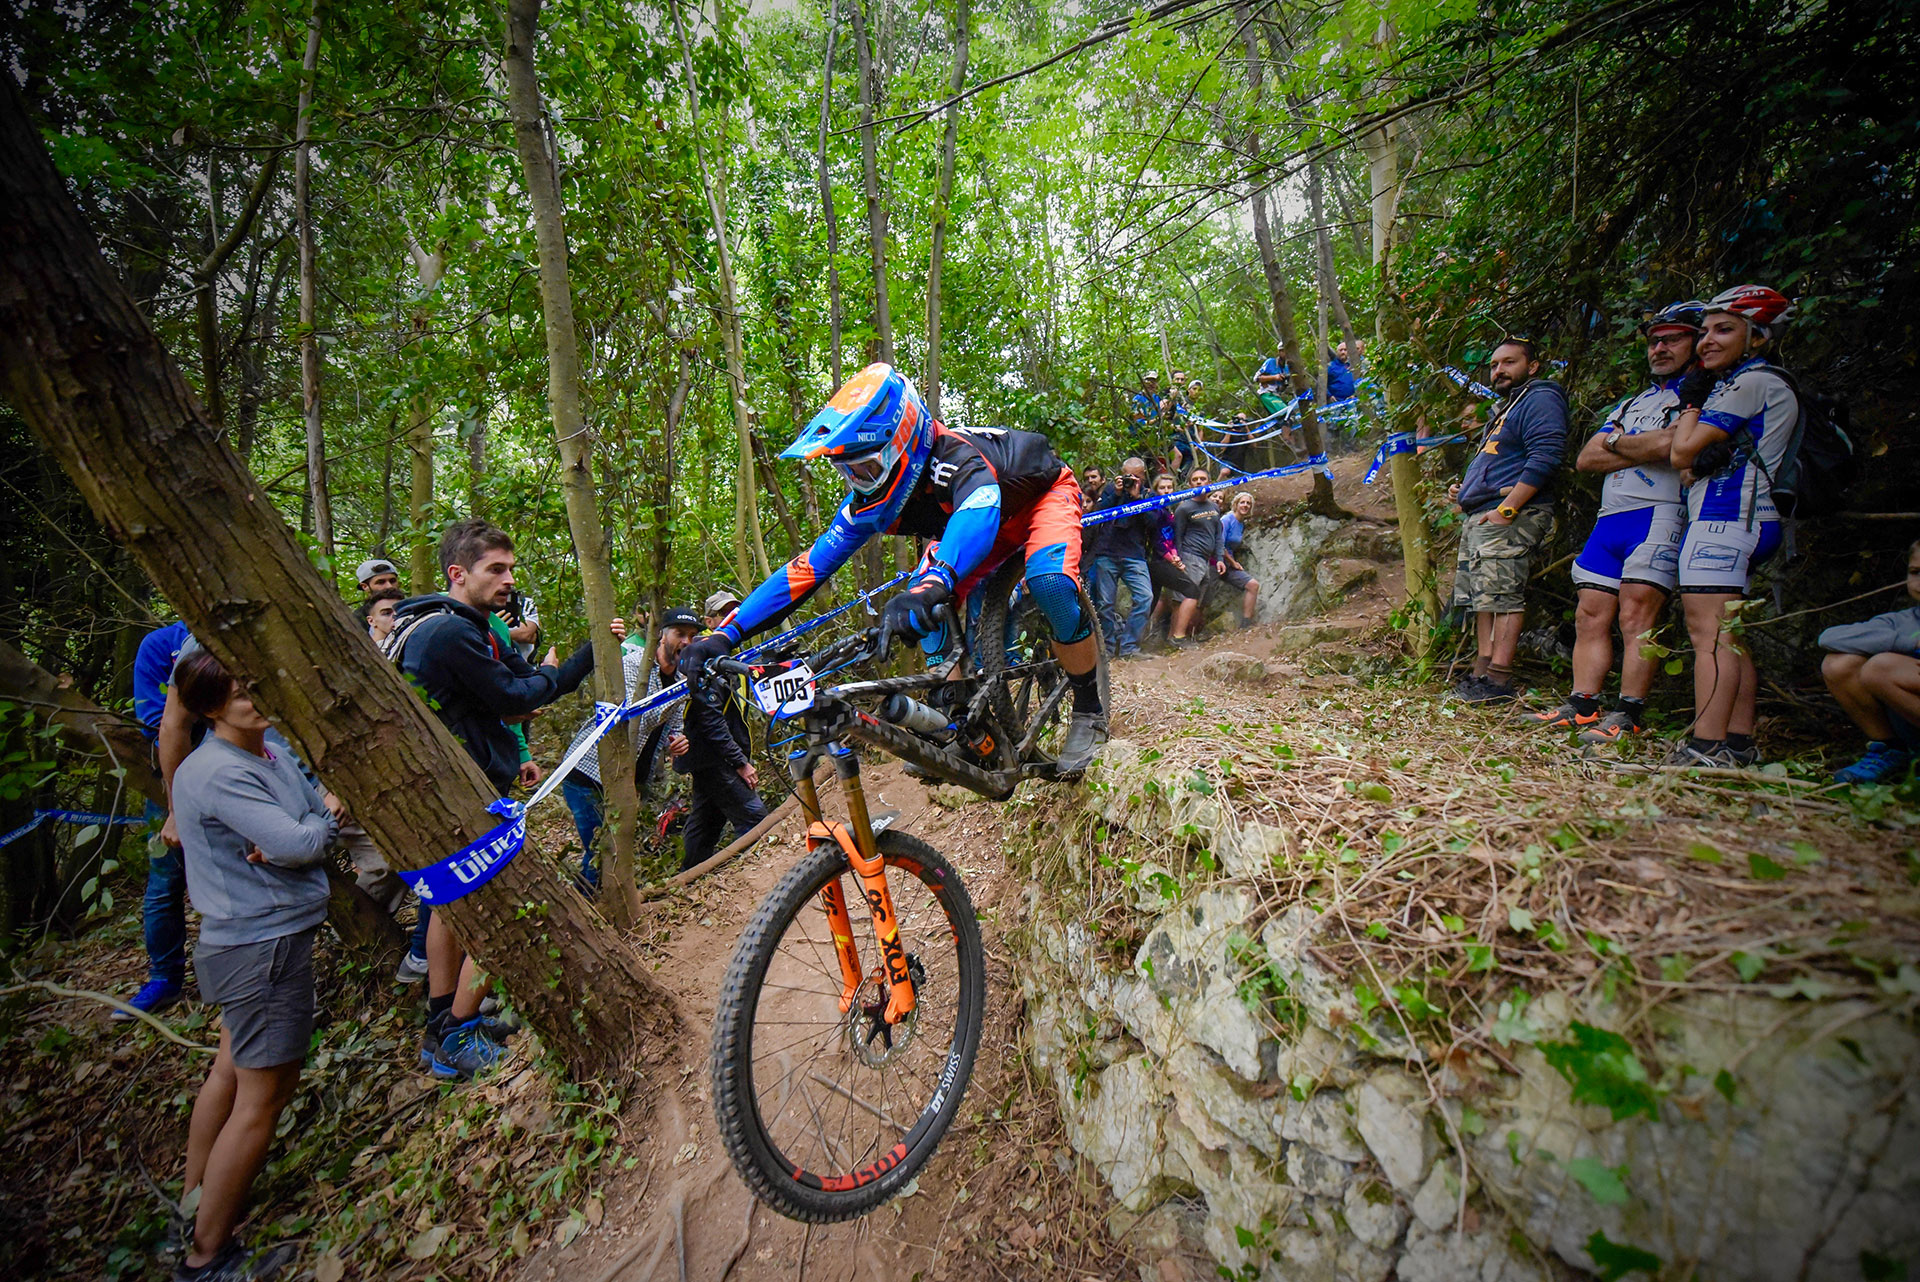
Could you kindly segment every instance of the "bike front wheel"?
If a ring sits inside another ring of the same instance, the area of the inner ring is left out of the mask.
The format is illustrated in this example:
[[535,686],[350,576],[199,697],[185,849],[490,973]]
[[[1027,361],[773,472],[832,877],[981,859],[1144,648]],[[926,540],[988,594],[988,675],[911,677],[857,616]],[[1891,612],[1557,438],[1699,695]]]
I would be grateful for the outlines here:
[[[906,833],[887,830],[876,837],[917,997],[916,1009],[897,1025],[882,1019],[888,998],[868,903],[842,849],[823,844],[792,868],[756,911],[737,947],[720,993],[711,1054],[713,1095],[721,1137],[742,1179],[762,1202],[790,1218],[822,1224],[861,1216],[896,1195],[931,1156],[956,1114],[974,1063],[984,1019],[985,971],[978,921],[959,874],[941,853]],[[821,892],[841,886],[867,973],[849,1011],[841,1012],[842,976]]]

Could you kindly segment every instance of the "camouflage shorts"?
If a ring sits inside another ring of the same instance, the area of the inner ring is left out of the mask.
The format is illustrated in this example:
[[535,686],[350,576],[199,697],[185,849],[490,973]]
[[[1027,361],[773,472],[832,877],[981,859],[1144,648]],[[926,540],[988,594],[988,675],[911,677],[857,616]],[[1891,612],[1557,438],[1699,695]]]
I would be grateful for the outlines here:
[[1495,514],[1490,510],[1466,517],[1457,560],[1452,604],[1469,612],[1518,613],[1524,609],[1526,588],[1538,553],[1549,543],[1554,527],[1554,514],[1550,504],[1531,504],[1521,509],[1513,522],[1503,525],[1487,520]]

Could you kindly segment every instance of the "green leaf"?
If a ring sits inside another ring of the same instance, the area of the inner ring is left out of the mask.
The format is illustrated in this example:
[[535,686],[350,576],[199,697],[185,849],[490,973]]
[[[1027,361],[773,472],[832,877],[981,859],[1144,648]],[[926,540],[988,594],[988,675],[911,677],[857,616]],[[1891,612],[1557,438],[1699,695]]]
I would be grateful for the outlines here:
[[1538,1032],[1524,1016],[1529,999],[1525,993],[1516,993],[1512,999],[1502,1001],[1490,1032],[1494,1039],[1503,1047],[1516,1042],[1531,1044],[1537,1040]]
[[1693,842],[1689,848],[1689,854],[1691,858],[1704,862],[1718,864],[1722,862],[1724,857],[1721,851],[1715,847],[1705,842]]
[[1250,1250],[1256,1245],[1257,1237],[1253,1232],[1241,1225],[1235,1225],[1234,1230],[1236,1242],[1242,1250]]
[[1518,907],[1509,909],[1508,918],[1509,927],[1516,932],[1524,934],[1532,931],[1534,927],[1534,916],[1528,911]]
[[1386,786],[1379,783],[1368,783],[1359,786],[1356,791],[1356,795],[1365,799],[1383,803],[1392,801],[1392,791]]
[[1757,853],[1751,853],[1748,857],[1750,875],[1757,881],[1776,881],[1784,879],[1787,871],[1784,867],[1765,856]]
[[88,824],[73,836],[73,845],[77,847],[85,845],[99,836],[102,827],[98,824]]
[[1662,667],[1668,676],[1677,676],[1684,670],[1685,664],[1682,658],[1677,657],[1667,660]]
[[1791,848],[1794,853],[1794,859],[1797,864],[1806,865],[1819,862],[1823,857],[1817,847],[1804,840],[1797,840],[1791,843]]
[[1444,928],[1452,933],[1463,933],[1466,929],[1465,919],[1460,916],[1453,914],[1442,915],[1441,921]]
[[1599,1204],[1615,1206],[1628,1204],[1629,1195],[1624,1181],[1627,1169],[1624,1165],[1616,1168],[1607,1166],[1593,1158],[1576,1158],[1564,1164],[1567,1171]]
[[1406,845],[1407,838],[1391,831],[1382,833],[1381,842],[1383,853],[1390,855],[1395,854]]
[[1477,973],[1491,971],[1495,964],[1495,953],[1490,945],[1477,943],[1465,945],[1469,973]]
[[1727,1069],[1722,1068],[1715,1075],[1713,1079],[1713,1087],[1729,1104],[1735,1103],[1737,1087],[1735,1078]]
[[1378,940],[1386,940],[1389,936],[1389,930],[1384,922],[1373,922],[1364,929],[1366,934]]
[[1742,951],[1735,951],[1729,959],[1741,981],[1751,983],[1765,968],[1767,960],[1762,956]]
[[1639,1248],[1610,1241],[1603,1231],[1597,1231],[1587,1240],[1586,1249],[1604,1282],[1616,1282],[1630,1273],[1643,1272],[1652,1277],[1661,1266],[1660,1258]]
[[1630,1044],[1617,1033],[1576,1021],[1571,1024],[1572,1042],[1541,1043],[1539,1047],[1551,1066],[1570,1083],[1574,1101],[1607,1107],[1616,1122],[1639,1113],[1658,1121],[1658,1097]]

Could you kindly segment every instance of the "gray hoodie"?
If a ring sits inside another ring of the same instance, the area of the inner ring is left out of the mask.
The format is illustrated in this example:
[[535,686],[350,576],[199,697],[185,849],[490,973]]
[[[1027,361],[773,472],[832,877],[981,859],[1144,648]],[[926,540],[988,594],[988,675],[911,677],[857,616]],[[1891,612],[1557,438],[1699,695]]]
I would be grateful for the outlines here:
[[1830,652],[1865,655],[1869,656],[1891,652],[1920,656],[1920,604],[1905,609],[1876,616],[1858,623],[1834,626],[1822,631],[1816,640],[1819,647]]
[[[221,946],[266,942],[316,926],[326,917],[330,885],[322,862],[338,826],[290,754],[272,751],[263,759],[210,733],[176,771],[172,796],[174,816],[182,844],[190,899],[202,916],[201,942]],[[257,845],[268,862],[248,863],[248,850]]]

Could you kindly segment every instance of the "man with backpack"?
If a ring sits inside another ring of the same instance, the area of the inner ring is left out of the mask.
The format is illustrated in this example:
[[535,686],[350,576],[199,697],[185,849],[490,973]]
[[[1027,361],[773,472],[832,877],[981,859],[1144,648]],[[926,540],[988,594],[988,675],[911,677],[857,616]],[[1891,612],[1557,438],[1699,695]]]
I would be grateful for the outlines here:
[[1789,319],[1793,307],[1785,297],[1767,286],[1741,285],[1722,292],[1706,305],[1696,350],[1699,366],[1676,387],[1681,409],[1675,424],[1671,459],[1687,486],[1688,525],[1681,549],[1678,580],[1694,654],[1695,718],[1689,735],[1669,756],[1669,764],[1724,767],[1749,766],[1759,759],[1754,737],[1758,675],[1750,652],[1731,629],[1734,608],[1750,587],[1753,573],[1780,546],[1782,515],[1774,495],[1775,480],[1784,477],[1800,431],[1800,401],[1791,380],[1764,359],[1775,326]]
[[[1669,462],[1679,401],[1675,388],[1692,364],[1705,304],[1692,299],[1662,308],[1641,326],[1652,384],[1615,404],[1575,459],[1578,471],[1603,474],[1599,514],[1571,572],[1578,594],[1571,692],[1566,703],[1533,719],[1542,729],[1578,730],[1581,743],[1612,743],[1641,732],[1656,665],[1642,651],[1643,638],[1653,630],[1676,583],[1685,516],[1680,477]],[[1623,644],[1619,706],[1602,717],[1599,695],[1612,664],[1612,632],[1617,615]]]
[[[515,558],[511,537],[480,518],[468,518],[447,527],[440,544],[440,561],[447,579],[447,592],[410,599],[396,609],[396,624],[382,650],[417,687],[504,798],[521,775],[520,745],[509,726],[576,689],[593,668],[591,644],[583,644],[564,664],[554,665],[555,651],[548,650],[548,663],[534,668],[518,655],[509,638],[504,645],[488,620],[512,595]],[[483,994],[474,987],[472,963],[438,917],[431,917],[424,936],[429,1015],[420,1061],[437,1077],[466,1079],[492,1065],[499,1057],[498,1028],[479,1015]]]

